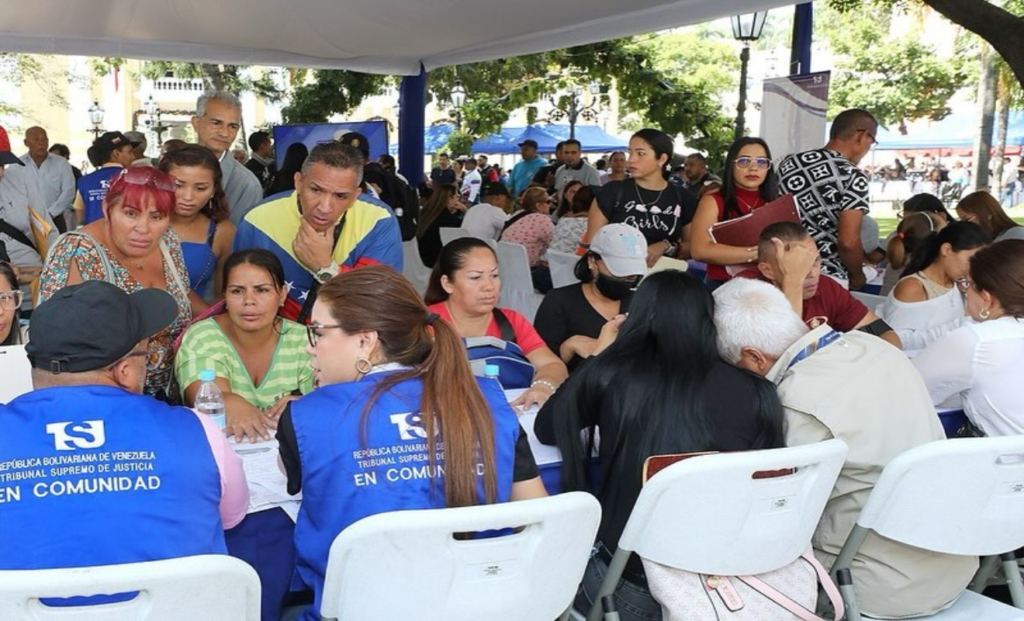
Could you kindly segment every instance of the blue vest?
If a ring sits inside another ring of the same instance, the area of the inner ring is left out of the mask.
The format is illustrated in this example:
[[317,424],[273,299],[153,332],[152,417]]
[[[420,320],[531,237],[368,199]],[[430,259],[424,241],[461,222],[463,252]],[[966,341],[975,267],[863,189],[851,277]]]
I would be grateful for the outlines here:
[[[432,478],[427,457],[427,443],[416,409],[422,396],[422,381],[415,379],[401,383],[380,397],[368,415],[365,436],[360,432],[363,409],[375,385],[388,372],[374,373],[360,381],[323,387],[291,403],[291,413],[301,461],[303,499],[295,530],[297,572],[304,583],[315,592],[315,603],[306,616],[319,612],[329,549],[336,536],[349,525],[365,517],[389,511],[445,508],[443,480]],[[498,502],[508,502],[511,492],[516,443],[520,429],[518,419],[497,382],[480,378],[478,383],[490,407],[495,426],[495,438]]]
[[77,183],[77,188],[82,197],[84,204],[84,225],[103,218],[102,209],[102,204],[112,179],[124,169],[118,166],[111,166],[100,168],[80,178]]
[[0,534],[0,569],[31,569],[116,564],[227,552],[219,510],[221,487],[219,472],[201,422],[188,409],[169,406],[149,397],[109,386],[47,388],[29,393],[0,408]]

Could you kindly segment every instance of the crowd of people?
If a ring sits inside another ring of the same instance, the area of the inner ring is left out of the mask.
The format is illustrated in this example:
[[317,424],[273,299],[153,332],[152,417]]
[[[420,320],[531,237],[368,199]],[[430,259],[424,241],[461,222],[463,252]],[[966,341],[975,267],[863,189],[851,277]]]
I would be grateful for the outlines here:
[[[242,108],[232,93],[210,92],[199,97],[193,121],[197,144],[166,144],[158,160],[146,159],[132,133],[106,132],[89,149],[96,169],[76,182],[68,160],[50,155],[44,129],[26,131],[27,156],[15,157],[0,127],[0,251],[0,345],[24,345],[34,388],[0,409],[0,464],[8,482],[32,482],[0,514],[4,533],[0,569],[86,566],[225,552],[224,532],[244,520],[249,488],[232,442],[276,440],[289,493],[304,495],[295,528],[296,572],[311,604],[302,618],[318,618],[330,545],[339,532],[363,517],[389,511],[507,502],[547,495],[527,435],[560,448],[564,489],[596,493],[604,513],[576,603],[591,605],[641,488],[644,461],[652,455],[777,448],[841,438],[850,451],[813,540],[815,553],[834,561],[884,466],[906,449],[945,438],[935,407],[955,401],[967,415],[960,435],[1024,434],[1023,399],[1012,378],[1024,352],[1024,232],[986,191],[968,194],[951,213],[926,193],[907,201],[899,227],[885,244],[862,242],[869,178],[857,165],[874,144],[878,123],[865,109],[838,114],[825,146],[774,160],[770,144],[754,136],[734,141],[717,176],[700,153],[675,164],[673,139],[656,129],[641,129],[597,168],[584,161],[580,141],[566,140],[549,162],[531,139],[519,144],[523,159],[507,174],[480,158],[452,160],[444,153],[423,183],[407,183],[386,156],[373,163],[365,137],[353,132],[312,148],[289,146],[278,172],[267,132],[250,135],[251,160],[234,155]],[[891,617],[930,614],[954,602],[974,574],[978,559],[930,552],[871,536],[853,560],[854,586],[864,613]],[[542,301],[534,319],[500,305],[501,273],[495,241],[523,245]],[[712,227],[756,212],[791,194],[799,217],[771,223],[746,245],[717,243]],[[638,558],[629,561],[616,597],[623,620],[662,618]],[[863,266],[887,259],[893,288],[873,310],[852,294],[866,285]],[[73,449],[100,449],[115,468],[37,469]],[[403,240],[414,240],[431,277],[424,297],[403,276]],[[192,407],[209,372],[224,397],[224,429]],[[546,253],[576,254],[576,284],[553,289]],[[706,277],[672,269],[651,272],[662,257],[704,262]],[[390,460],[370,457],[400,453],[418,466],[407,477],[387,477]],[[442,244],[444,227],[463,227],[471,234]],[[534,430],[523,429],[517,415],[538,407]],[[500,365],[497,381],[476,368]]]

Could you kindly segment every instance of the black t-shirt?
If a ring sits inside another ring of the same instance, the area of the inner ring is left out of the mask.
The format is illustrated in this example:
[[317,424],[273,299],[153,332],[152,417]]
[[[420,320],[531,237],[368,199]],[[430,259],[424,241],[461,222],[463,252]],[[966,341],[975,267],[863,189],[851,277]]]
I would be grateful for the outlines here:
[[445,184],[456,184],[456,174],[454,168],[444,168],[436,167],[432,169],[430,176],[436,190],[438,185]]
[[[558,356],[562,344],[572,336],[581,335],[596,339],[607,321],[587,300],[583,291],[583,284],[579,283],[552,290],[546,294],[537,312],[534,323],[534,327],[550,349]],[[567,365],[571,373],[584,359],[575,354]],[[627,313],[629,297],[620,302],[620,313]]]
[[439,258],[443,245],[440,235],[440,228],[456,228],[461,227],[464,215],[462,211],[452,212],[445,208],[436,218],[417,240],[420,257],[426,267],[432,268]]
[[[275,437],[279,443],[280,458],[285,470],[287,478],[287,490],[290,495],[297,495],[302,489],[302,473],[297,442],[289,403],[279,419]],[[513,482],[525,481],[538,477],[539,473],[526,432],[520,427],[515,449],[513,472]]]
[[639,187],[632,178],[621,181],[613,181],[601,186],[596,198],[600,209],[610,223],[624,223],[640,230],[649,244],[667,240],[676,243],[680,240],[683,228],[692,221],[697,205],[697,200],[689,191],[670,183],[661,191],[653,191]]
[[[549,445],[556,445],[555,419],[567,415],[564,404],[571,399],[577,400],[584,427],[596,426],[600,436],[599,450],[602,478],[600,489],[596,494],[602,506],[602,515],[597,537],[610,551],[614,551],[642,487],[641,475],[643,462],[648,457],[636,443],[628,441],[629,436],[637,437],[638,429],[624,429],[621,409],[615,405],[623,399],[619,388],[623,379],[619,369],[601,362],[601,356],[588,359],[544,405],[535,420],[535,432],[539,441]],[[710,410],[709,420],[714,421],[710,446],[695,448],[684,437],[679,440],[679,449],[667,452],[689,452],[696,450],[736,451],[753,449],[760,428],[755,416],[760,407],[756,379],[752,374],[717,360],[708,372],[702,391],[703,406]],[[636,574],[642,571],[640,561],[634,556],[628,567]],[[651,407],[673,408],[673,403],[657,404],[651,403]],[[653,415],[636,423],[659,419]]]

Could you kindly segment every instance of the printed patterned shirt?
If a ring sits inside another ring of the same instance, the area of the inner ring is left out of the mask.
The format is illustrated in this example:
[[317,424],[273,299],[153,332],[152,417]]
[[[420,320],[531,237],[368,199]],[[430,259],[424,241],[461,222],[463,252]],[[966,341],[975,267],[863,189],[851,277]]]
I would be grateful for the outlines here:
[[839,215],[842,211],[859,210],[866,213],[869,209],[869,177],[849,160],[838,152],[828,149],[817,149],[789,155],[779,165],[780,182],[785,192],[794,195],[802,223],[816,243],[820,253],[822,273],[844,279],[848,278],[847,272],[840,259],[838,243]]

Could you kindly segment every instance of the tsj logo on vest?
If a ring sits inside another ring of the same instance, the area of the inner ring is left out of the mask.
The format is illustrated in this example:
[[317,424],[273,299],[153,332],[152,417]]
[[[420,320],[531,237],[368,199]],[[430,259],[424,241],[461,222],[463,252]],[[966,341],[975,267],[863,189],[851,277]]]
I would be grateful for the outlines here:
[[46,424],[46,432],[54,437],[54,446],[56,450],[65,451],[79,449],[91,449],[103,446],[105,442],[104,420],[93,420],[80,423],[74,423],[70,421]]

